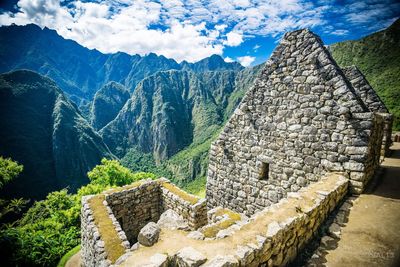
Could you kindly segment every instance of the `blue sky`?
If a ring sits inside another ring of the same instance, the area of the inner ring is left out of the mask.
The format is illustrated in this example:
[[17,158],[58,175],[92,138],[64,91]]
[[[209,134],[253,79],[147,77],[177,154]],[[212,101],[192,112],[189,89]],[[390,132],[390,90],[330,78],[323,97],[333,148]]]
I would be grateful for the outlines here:
[[11,1],[1,1],[0,18],[0,25],[9,25],[13,23],[20,25],[31,23],[54,29],[65,38],[72,39],[84,46],[106,53],[123,52],[144,55],[152,52],[173,58],[179,62],[183,60],[193,62],[214,54],[219,54],[227,61],[237,61],[246,66],[262,63],[267,59],[285,32],[303,28],[309,28],[320,36],[326,44],[352,39],[356,39],[389,26],[400,14],[400,2],[395,0],[336,1],[330,0],[206,0],[107,0],[103,1],[43,0],[15,0]]

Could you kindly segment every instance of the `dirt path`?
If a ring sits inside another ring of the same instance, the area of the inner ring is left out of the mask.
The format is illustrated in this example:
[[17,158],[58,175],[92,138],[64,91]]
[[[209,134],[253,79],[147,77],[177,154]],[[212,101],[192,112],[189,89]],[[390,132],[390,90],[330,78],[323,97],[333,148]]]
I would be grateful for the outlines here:
[[362,267],[367,266],[391,267],[400,266],[400,143],[396,143],[392,146],[393,154],[382,162],[383,175],[377,179],[369,189],[356,200],[350,212],[346,226],[342,228],[342,233],[341,238],[338,243],[338,247],[333,250],[329,251],[325,257],[327,266],[333,267],[340,266]]
[[71,257],[67,262],[65,265],[65,267],[80,267],[81,265],[81,252],[79,249],[79,252],[78,252]]

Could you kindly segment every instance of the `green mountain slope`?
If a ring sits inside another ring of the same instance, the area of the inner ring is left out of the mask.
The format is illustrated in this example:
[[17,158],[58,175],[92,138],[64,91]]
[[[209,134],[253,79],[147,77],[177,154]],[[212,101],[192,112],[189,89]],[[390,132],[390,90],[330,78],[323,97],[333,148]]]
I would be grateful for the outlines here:
[[400,130],[400,18],[391,25],[391,26],[384,30],[365,37],[359,40],[343,42],[331,45],[330,49],[335,60],[343,67],[351,65],[356,65],[364,74],[370,83],[377,92],[380,98],[382,99],[389,110],[395,116],[394,127],[395,130]]
[[80,114],[76,106],[71,103],[53,81],[38,74],[30,71],[21,70],[0,75],[0,155],[12,158],[24,165],[24,170],[20,177],[9,184],[0,193],[5,196],[18,197],[27,197],[39,199],[45,197],[48,192],[68,187],[73,191],[88,182],[86,175],[87,171],[93,168],[104,157],[111,157],[112,155],[100,137]]
[[91,118],[91,123],[94,128],[98,130],[102,128],[116,117],[118,113],[126,102],[130,97],[129,91],[122,85],[118,83],[114,82],[110,82],[97,91],[92,102],[90,118]]
[[[195,193],[192,189],[201,186],[207,171],[208,157],[208,151],[211,143],[217,136],[222,127],[240,101],[247,89],[251,86],[262,67],[261,65],[251,68],[247,68],[240,71],[223,71],[205,72],[197,74],[188,72],[174,72],[175,77],[190,76],[191,82],[186,83],[187,93],[182,95],[192,96],[181,100],[189,108],[186,114],[192,114],[186,119],[193,128],[184,128],[171,126],[167,131],[174,132],[185,132],[190,138],[187,147],[183,142],[181,151],[165,157],[160,157],[154,150],[145,150],[152,145],[149,141],[143,145],[133,140],[124,144],[128,147],[135,147],[128,150],[120,162],[133,170],[150,171],[167,177]],[[130,123],[139,117],[129,112],[126,105],[123,110],[114,121],[105,127],[102,132],[107,143],[119,131],[117,125],[125,124],[125,129],[133,129]],[[134,102],[140,107],[146,107],[150,106],[155,110],[160,110],[163,105],[168,103],[153,101],[150,98],[146,101],[135,98]],[[166,86],[170,88],[177,88],[175,83],[164,84],[162,79],[156,79],[157,75],[150,77],[152,81],[149,85],[156,88]],[[152,134],[152,128],[146,128],[142,133]],[[140,95],[141,90],[136,90],[134,95]],[[124,136],[135,136],[132,134],[124,134]],[[138,121],[142,122],[142,116],[140,116]],[[143,112],[143,114],[152,114],[150,112]],[[157,139],[149,138],[152,142]],[[186,92],[184,89],[179,92]],[[168,114],[162,114],[161,117]]]

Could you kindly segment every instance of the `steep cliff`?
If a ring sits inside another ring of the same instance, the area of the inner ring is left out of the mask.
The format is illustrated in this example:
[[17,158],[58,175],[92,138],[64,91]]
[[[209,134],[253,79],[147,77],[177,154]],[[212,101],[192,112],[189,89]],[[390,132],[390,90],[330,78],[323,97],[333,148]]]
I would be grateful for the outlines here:
[[129,91],[122,85],[118,83],[114,82],[110,82],[97,91],[93,100],[90,113],[91,123],[94,128],[98,130],[102,128],[116,117],[118,113],[126,102],[130,97]]
[[20,196],[34,198],[42,198],[52,191],[67,187],[73,191],[88,181],[86,173],[94,167],[104,157],[112,157],[112,155],[100,137],[80,114],[76,106],[69,101],[53,81],[38,74],[30,71],[21,70],[0,75],[0,154],[14,159],[25,166],[23,173],[2,190],[1,195],[16,197]]

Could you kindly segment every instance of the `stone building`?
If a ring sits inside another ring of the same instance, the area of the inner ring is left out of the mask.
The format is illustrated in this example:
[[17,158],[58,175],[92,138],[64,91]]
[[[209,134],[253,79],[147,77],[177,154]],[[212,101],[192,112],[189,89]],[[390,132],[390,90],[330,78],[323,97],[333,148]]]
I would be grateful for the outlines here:
[[[345,199],[349,192],[361,193],[379,165],[381,153],[387,151],[389,144],[392,118],[388,111],[360,71],[354,67],[340,69],[318,37],[307,29],[286,33],[252,87],[246,94],[216,141],[210,147],[206,199],[200,199],[181,190],[165,179],[141,181],[123,187],[111,189],[94,196],[85,196],[82,200],[81,222],[82,234],[82,266],[267,266],[287,266],[313,237],[331,212]],[[163,216],[170,211],[187,223],[187,229],[171,229],[161,223]],[[150,224],[157,230],[156,238],[150,243],[141,243],[142,232]]]
[[250,215],[286,197],[287,193],[296,191],[317,180],[327,172],[345,172],[349,174],[352,192],[360,193],[373,174],[379,162],[380,150],[382,140],[383,118],[377,113],[372,112],[362,100],[365,94],[357,92],[333,59],[318,36],[306,29],[285,34],[281,42],[274,51],[254,85],[246,94],[218,138],[210,148],[206,196],[208,208],[220,206]]
[[393,116],[391,115],[381,99],[379,97],[360,70],[355,66],[350,66],[342,69],[346,77],[351,83],[357,94],[368,107],[372,112],[378,113],[383,117],[384,121],[384,130],[382,142],[382,148],[381,153],[384,157],[389,152],[389,148],[391,144],[392,127],[393,121]]

